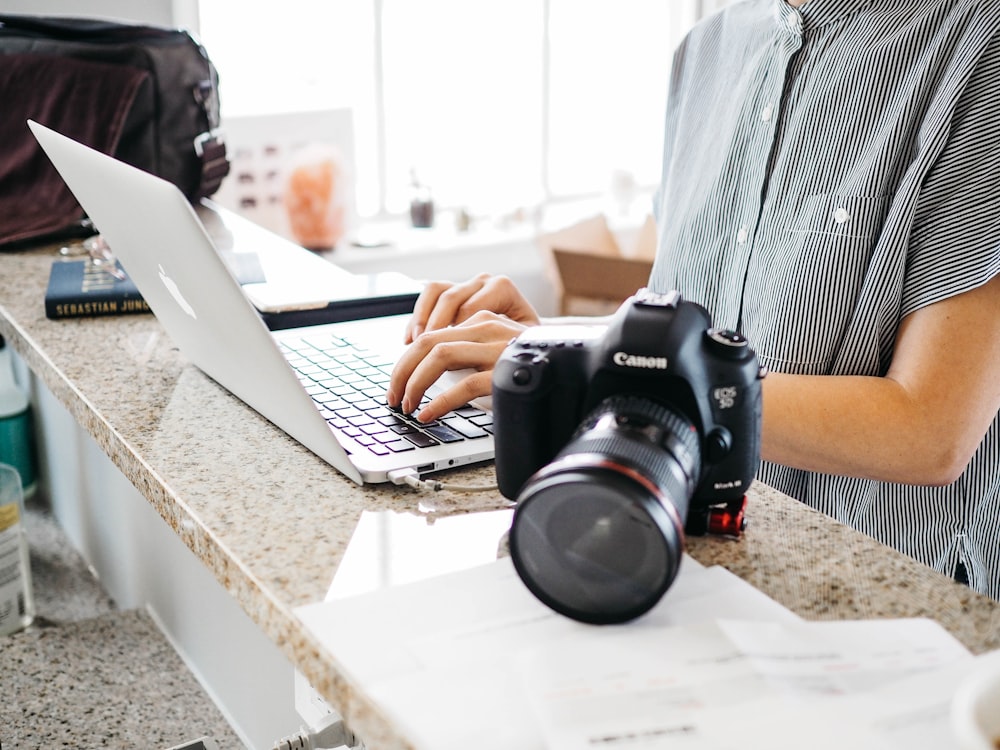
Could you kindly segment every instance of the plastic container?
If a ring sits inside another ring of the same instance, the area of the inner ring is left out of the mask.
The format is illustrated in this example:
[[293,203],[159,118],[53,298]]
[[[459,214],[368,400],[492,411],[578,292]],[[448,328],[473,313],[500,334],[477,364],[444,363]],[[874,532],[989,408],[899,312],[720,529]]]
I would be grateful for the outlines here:
[[34,617],[34,611],[27,540],[24,525],[24,502],[20,475],[13,467],[0,463],[0,636],[8,635],[29,625]]

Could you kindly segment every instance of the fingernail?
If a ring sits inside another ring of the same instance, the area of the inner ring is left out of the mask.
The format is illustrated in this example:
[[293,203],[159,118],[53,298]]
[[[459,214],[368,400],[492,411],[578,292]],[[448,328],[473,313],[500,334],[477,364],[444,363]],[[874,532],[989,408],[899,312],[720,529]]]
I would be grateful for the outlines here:
[[385,398],[387,404],[391,406],[395,404],[397,399],[395,394],[393,390],[390,389],[386,391]]

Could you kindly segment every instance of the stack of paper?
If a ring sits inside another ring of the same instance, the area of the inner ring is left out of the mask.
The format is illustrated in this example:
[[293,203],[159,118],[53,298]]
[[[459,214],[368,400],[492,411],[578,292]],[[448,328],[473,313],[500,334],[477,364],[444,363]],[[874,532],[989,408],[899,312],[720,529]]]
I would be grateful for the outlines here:
[[948,706],[953,690],[973,660],[967,650],[931,620],[807,623],[721,567],[702,567],[686,556],[681,573],[662,601],[643,618],[622,626],[589,626],[564,618],[539,603],[521,583],[508,560],[373,593],[299,608],[298,615],[414,744],[436,750],[629,748],[844,748],[940,748],[948,745]]

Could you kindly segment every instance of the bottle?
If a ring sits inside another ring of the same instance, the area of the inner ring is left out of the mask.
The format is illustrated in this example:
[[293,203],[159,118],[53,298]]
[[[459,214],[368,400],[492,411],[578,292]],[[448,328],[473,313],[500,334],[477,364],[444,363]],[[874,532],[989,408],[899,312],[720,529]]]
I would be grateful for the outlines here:
[[415,170],[411,169],[410,175],[411,179],[410,186],[411,195],[410,206],[411,225],[415,228],[433,228],[435,208],[430,188],[418,179]]
[[21,477],[13,467],[0,463],[0,636],[9,635],[29,625],[34,617],[34,605],[30,575],[28,548],[24,526],[24,506]]
[[15,379],[11,352],[0,335],[0,462],[13,466],[21,477],[23,494],[29,498],[34,492],[36,485],[35,458],[30,420],[29,399]]

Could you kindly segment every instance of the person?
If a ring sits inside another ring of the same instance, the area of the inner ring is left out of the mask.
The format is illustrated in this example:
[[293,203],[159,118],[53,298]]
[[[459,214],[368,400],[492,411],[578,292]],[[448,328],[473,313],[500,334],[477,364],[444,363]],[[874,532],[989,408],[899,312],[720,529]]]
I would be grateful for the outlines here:
[[[655,291],[675,290],[707,307],[716,324],[742,331],[769,372],[763,382],[762,459],[758,479],[995,598],[1000,597],[1000,226],[1000,3],[971,0],[744,0],[696,25],[675,53],[669,83],[661,184],[654,198],[659,247],[648,285]],[[462,284],[430,283],[416,304],[407,335],[412,343],[391,377],[386,399],[408,411],[417,407],[421,393],[446,369],[472,368],[475,372],[417,411],[425,421],[490,390],[491,368],[507,342],[523,328],[543,321],[507,279],[481,275]]]

